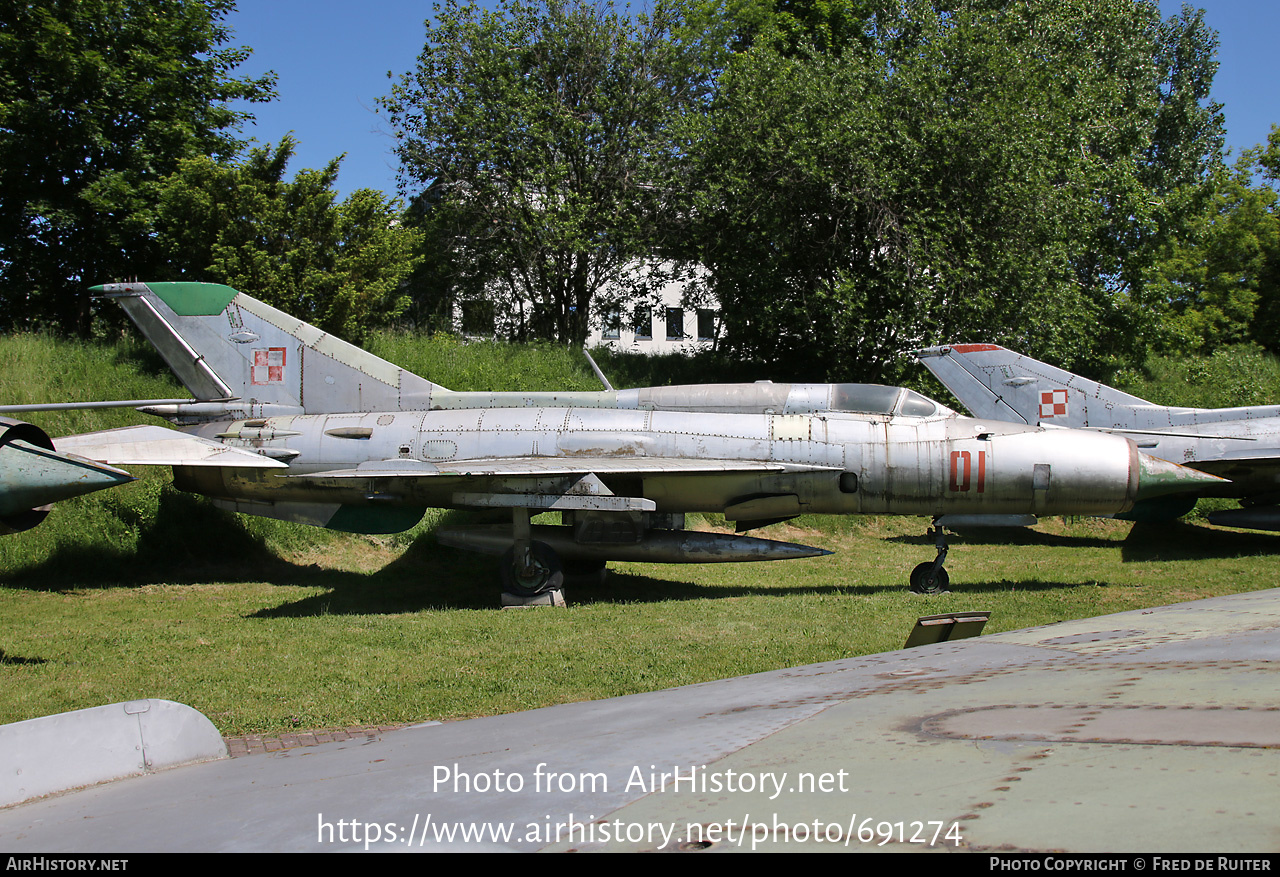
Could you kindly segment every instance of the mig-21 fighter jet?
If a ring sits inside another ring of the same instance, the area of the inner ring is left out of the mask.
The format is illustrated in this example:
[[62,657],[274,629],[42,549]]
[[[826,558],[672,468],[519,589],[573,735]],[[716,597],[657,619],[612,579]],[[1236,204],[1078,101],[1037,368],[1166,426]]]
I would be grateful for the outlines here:
[[[275,467],[174,466],[174,485],[206,496],[225,509],[359,532],[394,532],[412,527],[427,507],[506,510],[511,525],[451,527],[438,534],[446,543],[502,555],[504,601],[535,601],[560,591],[565,573],[602,571],[606,561],[702,562],[786,559],[827,553],[804,546],[744,536],[743,531],[806,513],[922,515],[934,517],[939,555],[911,572],[911,588],[930,593],[947,587],[945,525],[957,523],[1031,523],[1036,515],[1121,513],[1146,498],[1220,479],[1143,455],[1127,438],[1087,431],[1055,430],[964,417],[908,389],[871,385],[732,384],[579,392],[455,392],[413,374],[227,286],[195,283],[120,283],[94,288],[120,304],[196,399],[140,407],[186,433],[258,456]],[[684,530],[684,514],[716,512],[737,523],[739,535]],[[59,440],[75,453],[110,464],[102,433]],[[550,509],[564,513],[561,526],[532,526],[530,516]]]

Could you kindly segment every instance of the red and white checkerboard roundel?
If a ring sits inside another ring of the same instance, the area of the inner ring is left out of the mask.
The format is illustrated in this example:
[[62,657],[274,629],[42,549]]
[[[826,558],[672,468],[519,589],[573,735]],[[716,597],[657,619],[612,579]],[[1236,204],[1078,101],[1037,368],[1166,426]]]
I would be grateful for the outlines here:
[[1051,391],[1041,392],[1040,417],[1044,419],[1066,416],[1067,412],[1067,389],[1056,389]]
[[251,371],[251,384],[256,385],[262,385],[283,383],[284,378],[283,374],[285,363],[285,348],[256,349],[252,351],[253,357]]

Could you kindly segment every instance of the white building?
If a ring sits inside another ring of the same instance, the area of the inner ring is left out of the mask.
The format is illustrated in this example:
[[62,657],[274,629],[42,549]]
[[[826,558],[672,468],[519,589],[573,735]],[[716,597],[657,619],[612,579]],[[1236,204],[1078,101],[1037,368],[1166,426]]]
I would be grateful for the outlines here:
[[[625,271],[623,278],[618,284],[597,294],[586,346],[592,348],[602,346],[618,351],[648,354],[689,353],[714,347],[720,329],[719,313],[705,287],[706,271],[700,267],[679,270],[670,263],[638,263]],[[531,315],[532,308],[515,308],[513,313],[499,313],[491,299],[457,302],[454,320],[456,331],[468,337],[492,337],[496,334],[513,335],[519,321],[537,319]]]
[[714,347],[720,327],[718,310],[710,305],[711,296],[705,290],[706,271],[699,266],[679,273],[669,262],[654,266],[639,265],[629,270],[626,282],[629,289],[646,288],[647,303],[622,307],[608,304],[611,297],[608,291],[598,296],[600,301],[587,342],[587,348],[602,346],[618,351],[649,354],[697,351]]

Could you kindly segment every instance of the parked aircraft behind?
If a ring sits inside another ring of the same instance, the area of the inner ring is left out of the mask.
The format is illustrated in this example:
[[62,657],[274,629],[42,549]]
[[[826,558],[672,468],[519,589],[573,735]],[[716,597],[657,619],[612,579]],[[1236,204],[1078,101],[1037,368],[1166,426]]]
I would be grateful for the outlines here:
[[[94,288],[121,305],[197,399],[139,408],[179,424],[184,432],[285,465],[278,469],[174,467],[174,484],[232,510],[359,532],[394,532],[414,525],[426,507],[510,510],[511,527],[450,528],[441,538],[462,547],[502,554],[503,586],[510,600],[541,599],[560,589],[567,561],[571,572],[598,572],[607,560],[695,562],[779,559],[827,553],[816,549],[749,537],[684,530],[685,512],[720,512],[744,530],[805,513],[926,515],[935,517],[939,556],[912,571],[912,588],[932,592],[946,587],[944,526],[957,520],[1026,524],[1039,514],[1111,514],[1129,510],[1136,501],[1217,479],[1144,456],[1123,437],[974,421],[903,388],[862,385],[721,385],[587,393],[456,393],[411,373],[223,285],[184,283],[128,283]],[[78,454],[109,461],[93,434],[69,440]],[[531,527],[530,516],[548,509],[565,513],[562,527]]]
[[0,416],[0,534],[8,535],[30,529],[44,520],[54,502],[135,480],[132,475],[116,468],[59,453],[45,431],[31,424]]
[[1201,496],[1239,497],[1242,508],[1210,512],[1209,521],[1219,525],[1280,531],[1280,406],[1199,409],[1161,406],[992,344],[959,344],[916,351],[916,356],[974,416],[1033,425],[1091,429],[1130,437],[1143,453],[1228,479],[1216,484],[1196,485],[1130,511],[1129,519],[1168,519],[1187,513]]

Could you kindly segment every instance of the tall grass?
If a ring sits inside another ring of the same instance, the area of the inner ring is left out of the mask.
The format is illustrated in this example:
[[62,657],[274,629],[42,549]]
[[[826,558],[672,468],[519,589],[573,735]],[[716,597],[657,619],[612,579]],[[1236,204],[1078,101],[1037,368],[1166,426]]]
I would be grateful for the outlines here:
[[[29,404],[72,401],[91,401],[159,398],[185,398],[189,395],[173,377],[161,358],[145,342],[128,339],[112,344],[71,342],[37,334],[21,334],[0,338],[0,400],[5,404]],[[126,408],[34,413],[21,417],[40,426],[52,436],[130,425],[145,421],[156,422]]]
[[602,388],[582,353],[562,346],[545,343],[527,344],[512,344],[497,342],[465,342],[455,336],[438,334],[427,336],[401,332],[389,332],[376,335],[366,344],[370,352],[451,390],[474,391],[597,390]]
[[1159,405],[1202,408],[1271,405],[1280,404],[1280,359],[1255,345],[1237,345],[1222,348],[1209,355],[1153,356],[1142,370],[1124,370],[1115,377],[1118,388]]

